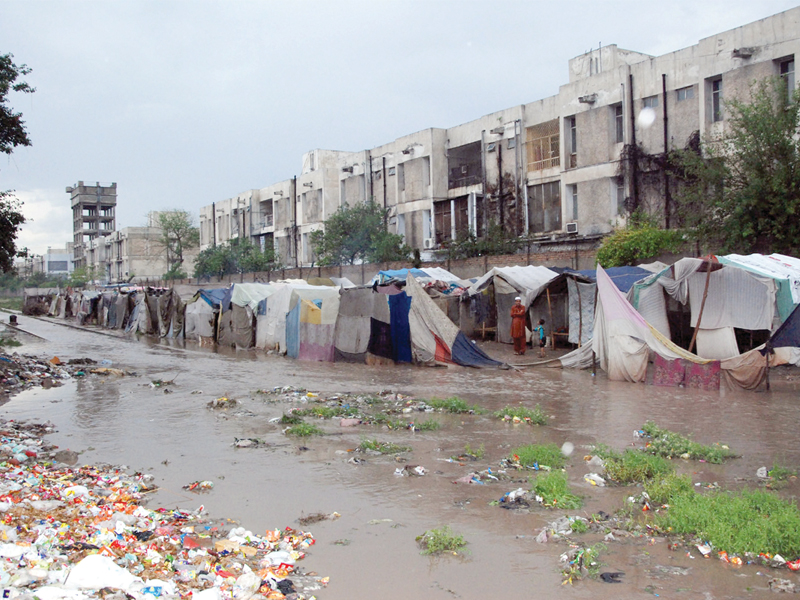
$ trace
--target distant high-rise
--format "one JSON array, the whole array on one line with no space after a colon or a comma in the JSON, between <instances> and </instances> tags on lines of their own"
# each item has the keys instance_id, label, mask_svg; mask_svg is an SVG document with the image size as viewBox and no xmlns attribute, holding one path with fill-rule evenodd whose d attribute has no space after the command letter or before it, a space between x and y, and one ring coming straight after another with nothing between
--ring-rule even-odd
<instances>
[{"instance_id":1,"label":"distant high-rise","mask_svg":"<svg viewBox=\"0 0 800 600\"><path fill-rule=\"evenodd\" d=\"M66 187L66 192L70 194L73 214L74 250L73 260L75 268L80 268L86 265L85 253L86 245L97 237L109 235L116 230L115 211L117 200L116 182L106 186L98 182L94 185L85 185L83 181L78 181L77 186Z\"/></svg>"}]
</instances>

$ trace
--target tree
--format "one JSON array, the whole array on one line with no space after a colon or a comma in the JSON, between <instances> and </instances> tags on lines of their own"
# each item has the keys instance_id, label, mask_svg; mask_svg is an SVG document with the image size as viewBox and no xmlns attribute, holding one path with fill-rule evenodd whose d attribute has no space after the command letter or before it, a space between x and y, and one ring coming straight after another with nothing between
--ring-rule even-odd
<instances>
[{"instance_id":1,"label":"tree","mask_svg":"<svg viewBox=\"0 0 800 600\"><path fill-rule=\"evenodd\" d=\"M161 229L161 236L158 241L165 248L168 270L164 277L168 279L180 279L185 278L186 274L182 267L184 260L184 251L199 246L199 230L194 224L194 219L192 214L185 210L179 209L173 209L158 213L157 219L158 225Z\"/></svg>"},{"instance_id":2,"label":"tree","mask_svg":"<svg viewBox=\"0 0 800 600\"><path fill-rule=\"evenodd\" d=\"M0 55L0 151L10 155L17 146L30 146L31 144L21 113L14 113L8 102L8 94L12 91L24 93L33 93L35 89L23 81L16 81L31 71L26 65L17 65L12 62L13 54ZM16 241L20 227L26 220L20 211L21 203L13 195L12 191L0 191L0 271L7 272L13 268L13 260L16 254Z\"/></svg>"},{"instance_id":3,"label":"tree","mask_svg":"<svg viewBox=\"0 0 800 600\"><path fill-rule=\"evenodd\" d=\"M695 228L697 239L727 252L778 252L795 255L800 249L800 139L797 134L800 123L800 94L787 94L787 82L780 78L761 80L752 86L748 100L733 99L725 103L726 127L724 136L702 142L698 151L687 150L675 152L671 162L676 165L681 184L676 194L678 215L682 225Z\"/></svg>"},{"instance_id":4,"label":"tree","mask_svg":"<svg viewBox=\"0 0 800 600\"><path fill-rule=\"evenodd\" d=\"M385 228L386 212L373 201L352 206L346 205L339 208L324 224L324 230L314 231L311 236L312 246L321 264L326 265L353 264L357 261L370 262L384 262L408 259L411 249L404 243L402 235L390 233Z\"/></svg>"},{"instance_id":5,"label":"tree","mask_svg":"<svg viewBox=\"0 0 800 600\"><path fill-rule=\"evenodd\" d=\"M215 276L219 277L230 274L265 271L273 270L276 266L279 259L270 245L263 251L248 239L242 238L234 238L227 244L208 248L200 252L196 260L194 276L199 278Z\"/></svg>"}]
</instances>

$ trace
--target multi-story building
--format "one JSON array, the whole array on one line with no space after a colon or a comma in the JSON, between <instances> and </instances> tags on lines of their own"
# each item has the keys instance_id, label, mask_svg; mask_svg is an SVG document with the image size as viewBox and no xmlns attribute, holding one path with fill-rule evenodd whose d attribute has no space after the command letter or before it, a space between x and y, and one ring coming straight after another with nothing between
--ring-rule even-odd
<instances>
[{"instance_id":1,"label":"multi-story building","mask_svg":"<svg viewBox=\"0 0 800 600\"><path fill-rule=\"evenodd\" d=\"M73 214L73 258L74 268L86 267L85 257L87 246L90 242L100 237L108 235L116 230L115 211L117 201L116 188L116 183L105 185L98 182L94 185L85 185L83 181L78 181L77 185L67 187L66 192L70 194Z\"/></svg>"},{"instance_id":2,"label":"multi-story building","mask_svg":"<svg viewBox=\"0 0 800 600\"><path fill-rule=\"evenodd\" d=\"M772 76L782 78L789 91L795 90L795 56L800 50L800 8L796 8L704 39L690 47L656 57L608 45L569 60L569 79L553 96L496 112L464 124L444 129L426 129L369 150L353 152L315 150L304 155L301 175L259 190L254 190L201 210L201 248L238 236L248 236L263 246L272 241L285 265L310 265L314 260L309 238L338 207L371 199L388 210L390 229L405 236L408 244L423 251L440 247L461 235L485 236L493 223L510 235L526 235L538 243L591 243L623 222L632 209L643 208L660 218L665 227L675 226L670 196L675 187L659 158L669 151L725 132L727 99L745 99L753 82ZM227 225L243 215L258 215L240 228Z\"/></svg>"}]
</instances>

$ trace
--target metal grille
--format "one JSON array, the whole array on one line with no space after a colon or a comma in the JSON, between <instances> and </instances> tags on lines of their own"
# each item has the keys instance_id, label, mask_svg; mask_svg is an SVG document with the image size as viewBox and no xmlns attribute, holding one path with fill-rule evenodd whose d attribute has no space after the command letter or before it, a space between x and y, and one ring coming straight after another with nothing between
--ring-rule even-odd
<instances>
[{"instance_id":1,"label":"metal grille","mask_svg":"<svg viewBox=\"0 0 800 600\"><path fill-rule=\"evenodd\" d=\"M527 128L526 133L527 142L528 171L540 171L548 168L560 166L560 140L558 119Z\"/></svg>"}]
</instances>

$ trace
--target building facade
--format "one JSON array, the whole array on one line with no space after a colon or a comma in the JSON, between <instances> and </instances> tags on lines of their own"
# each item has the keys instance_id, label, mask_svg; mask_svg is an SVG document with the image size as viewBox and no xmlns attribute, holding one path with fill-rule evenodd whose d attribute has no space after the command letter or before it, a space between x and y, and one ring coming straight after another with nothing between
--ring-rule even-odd
<instances>
[{"instance_id":1,"label":"building facade","mask_svg":"<svg viewBox=\"0 0 800 600\"><path fill-rule=\"evenodd\" d=\"M74 268L79 268L87 266L85 256L89 243L100 237L107 236L116 230L115 210L117 202L116 183L88 185L79 180L76 186L67 186L66 191L70 196L73 215L73 256Z\"/></svg>"},{"instance_id":2,"label":"building facade","mask_svg":"<svg viewBox=\"0 0 800 600\"><path fill-rule=\"evenodd\" d=\"M499 111L451 128L423 130L369 150L354 152L314 150L304 155L300 175L259 190L252 190L200 210L201 249L237 237L248 237L263 247L272 242L285 266L309 266L315 261L309 238L337 208L371 199L388 210L390 230L402 234L409 245L425 253L442 247L461 236L497 234L498 228L507 235L528 236L535 244L593 242L622 223L633 209L644 208L668 227L675 225L671 204L672 183L657 159L672 150L723 134L726 126L725 102L732 98L746 99L753 83L771 76L783 78L788 91L795 90L795 56L800 50L800 7L704 39L690 47L656 57L608 45L569 60L569 79L554 96Z\"/></svg>"}]
</instances>

